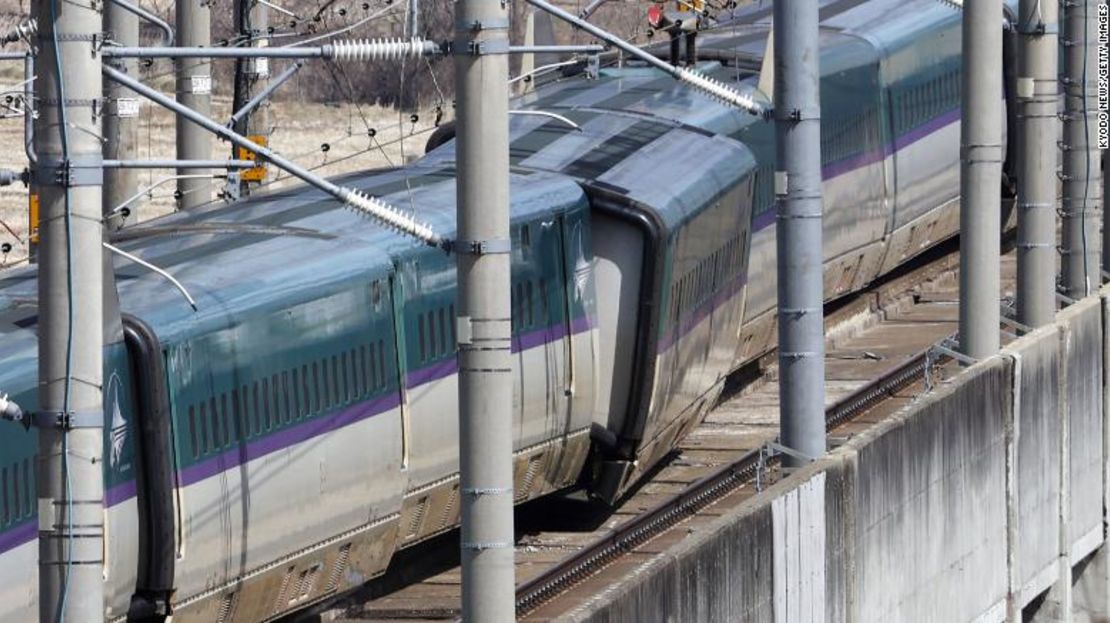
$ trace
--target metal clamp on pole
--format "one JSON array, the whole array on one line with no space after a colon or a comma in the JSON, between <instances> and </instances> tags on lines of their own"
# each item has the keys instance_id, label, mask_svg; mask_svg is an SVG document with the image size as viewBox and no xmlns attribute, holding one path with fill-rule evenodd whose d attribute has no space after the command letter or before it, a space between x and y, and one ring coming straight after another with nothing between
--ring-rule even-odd
<instances>
[{"instance_id":1,"label":"metal clamp on pole","mask_svg":"<svg viewBox=\"0 0 1110 623\"><path fill-rule=\"evenodd\" d=\"M90 186L100 186L103 182L103 173L102 160L100 154L71 154L70 159L53 159L41 158L34 169L34 184L42 186L58 186L67 187Z\"/></svg>"},{"instance_id":2,"label":"metal clamp on pole","mask_svg":"<svg viewBox=\"0 0 1110 623\"><path fill-rule=\"evenodd\" d=\"M101 428L104 424L102 411L71 411L67 412L57 411L49 411L35 412L23 418L22 422L27 429L33 426L37 428L54 428L68 431L69 430L84 428Z\"/></svg>"},{"instance_id":3,"label":"metal clamp on pole","mask_svg":"<svg viewBox=\"0 0 1110 623\"><path fill-rule=\"evenodd\" d=\"M468 254L477 256L491 254L506 254L511 253L511 241L507 239L494 239L490 240L456 240L451 242L449 252L461 254Z\"/></svg>"}]
</instances>

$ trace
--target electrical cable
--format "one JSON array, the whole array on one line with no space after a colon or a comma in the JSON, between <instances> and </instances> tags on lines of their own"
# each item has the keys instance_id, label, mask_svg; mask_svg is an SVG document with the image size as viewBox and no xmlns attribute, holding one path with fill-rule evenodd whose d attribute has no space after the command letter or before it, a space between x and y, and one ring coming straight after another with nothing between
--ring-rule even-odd
<instances>
[{"instance_id":1,"label":"electrical cable","mask_svg":"<svg viewBox=\"0 0 1110 623\"><path fill-rule=\"evenodd\" d=\"M333 37L350 31L364 24L381 17L393 9L395 5L389 5L384 8L354 23L339 29L325 33L303 40L292 43L281 47L298 47L316 41Z\"/></svg>"},{"instance_id":2,"label":"electrical cable","mask_svg":"<svg viewBox=\"0 0 1110 623\"><path fill-rule=\"evenodd\" d=\"M73 298L72 206L70 188L66 185L64 193L64 222L66 230L67 316L66 356L63 401L63 413L69 413L71 409L74 321L75 316ZM55 618L59 623L64 623L72 568L73 540L73 512L71 480L68 460L69 456L68 431L63 429L61 460L66 493L66 504L67 548L63 583L58 608ZM60 124L59 128L62 152L63 166L69 166L68 122L65 104L66 100L61 51L57 31L58 0L50 0L51 30L55 64L55 77Z\"/></svg>"}]
</instances>

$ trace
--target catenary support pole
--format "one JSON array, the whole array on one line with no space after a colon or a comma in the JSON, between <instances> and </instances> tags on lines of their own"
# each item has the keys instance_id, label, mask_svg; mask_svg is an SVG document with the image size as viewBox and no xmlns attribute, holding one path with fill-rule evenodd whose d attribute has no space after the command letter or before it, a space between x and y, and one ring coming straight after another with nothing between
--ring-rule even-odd
<instances>
[{"instance_id":1,"label":"catenary support pole","mask_svg":"<svg viewBox=\"0 0 1110 623\"><path fill-rule=\"evenodd\" d=\"M1065 96L1062 147L1063 153L1061 223L1061 253L1062 271L1061 282L1063 293L1073 299L1082 298L1100 286L1101 241L1099 213L1101 204L1100 163L1097 148L1097 106L1095 102L1097 82L1097 0L1072 0L1064 4L1062 44L1064 57L1064 71L1061 90Z\"/></svg>"},{"instance_id":2,"label":"catenary support pole","mask_svg":"<svg viewBox=\"0 0 1110 623\"><path fill-rule=\"evenodd\" d=\"M454 59L457 108L457 243L459 351L459 405L461 512L462 614L466 623L505 623L515 620L512 437L512 395L508 127L508 61L506 54L457 54ZM454 50L469 50L481 44L492 48L507 43L509 21L507 6L498 0L458 0L456 6Z\"/></svg>"},{"instance_id":3,"label":"catenary support pole","mask_svg":"<svg viewBox=\"0 0 1110 623\"><path fill-rule=\"evenodd\" d=\"M38 265L39 411L31 417L38 430L37 490L39 621L99 622L104 620L104 562L103 415L102 398L103 340L101 185L99 165L102 157L100 110L96 103L104 96L97 45L104 28L99 2L92 0L44 0L32 3L33 16L42 24L36 67L35 93L38 110L35 137L37 186L41 199L41 246Z\"/></svg>"},{"instance_id":4,"label":"catenary support pole","mask_svg":"<svg viewBox=\"0 0 1110 623\"><path fill-rule=\"evenodd\" d=\"M138 136L138 116L140 100L121 85L109 81L105 83L105 113L103 121L104 158L128 160L135 158ZM116 2L106 2L105 7L105 28L109 39L123 46L137 46L139 41L139 17ZM112 169L104 172L103 202L102 207L105 215L121 202L135 193L138 186L137 172L132 169ZM116 69L131 76L138 76L138 59L115 58L104 61ZM109 228L116 228L120 222L109 222ZM133 211L131 217L138 216Z\"/></svg>"},{"instance_id":5,"label":"catenary support pole","mask_svg":"<svg viewBox=\"0 0 1110 623\"><path fill-rule=\"evenodd\" d=\"M959 327L959 342L961 351L972 358L981 359L992 355L999 350L1000 312L1000 253L1002 90L1002 32L1003 16L1001 0L965 0L963 5L962 58L961 172L960 179L961 205L960 219L961 253Z\"/></svg>"},{"instance_id":6,"label":"catenary support pole","mask_svg":"<svg viewBox=\"0 0 1110 623\"><path fill-rule=\"evenodd\" d=\"M258 92L266 90L270 71L269 58L242 58L236 60L232 111L242 111ZM268 41L266 37L268 25L268 6L253 0L236 0L236 31L244 45L251 48L264 47ZM232 129L238 133L256 140L262 136L268 145L268 103L260 102L254 108L246 109L246 113L232 119ZM239 185L240 197L249 194L251 182L241 178ZM238 147L232 146L232 159L241 157Z\"/></svg>"},{"instance_id":7,"label":"catenary support pole","mask_svg":"<svg viewBox=\"0 0 1110 623\"><path fill-rule=\"evenodd\" d=\"M779 0L774 4L775 52L774 114L777 146L775 184L778 207L777 225L778 315L780 378L780 427L782 444L806 457L815 458L825 453L823 268L822 245L822 183L820 153L820 123L818 5L810 0ZM789 465L796 466L803 462L796 457L788 455L783 458Z\"/></svg>"},{"instance_id":8,"label":"catenary support pole","mask_svg":"<svg viewBox=\"0 0 1110 623\"><path fill-rule=\"evenodd\" d=\"M421 25L420 18L420 0L408 0L406 32L407 36L411 38L419 37Z\"/></svg>"},{"instance_id":9,"label":"catenary support pole","mask_svg":"<svg viewBox=\"0 0 1110 623\"><path fill-rule=\"evenodd\" d=\"M1057 3L1040 0L1022 0L1019 10L1018 136L1012 138L1018 141L1017 286L1016 292L1018 321L1030 327L1044 326L1054 320L1056 305L1056 142L1058 131L1058 56Z\"/></svg>"},{"instance_id":10,"label":"catenary support pole","mask_svg":"<svg viewBox=\"0 0 1110 623\"><path fill-rule=\"evenodd\" d=\"M210 63L206 60L178 58L174 60L177 101L207 117L210 117L212 80ZM210 47L211 28L209 0L177 0L176 5L176 27L178 44L185 47ZM212 136L202 128L179 115L175 119L176 124L177 158L185 160L204 160L212 158ZM211 181L191 178L182 178L178 183L177 189L180 196L178 203L178 209L189 209L210 202L213 192ZM184 175L188 171L178 171Z\"/></svg>"}]
</instances>

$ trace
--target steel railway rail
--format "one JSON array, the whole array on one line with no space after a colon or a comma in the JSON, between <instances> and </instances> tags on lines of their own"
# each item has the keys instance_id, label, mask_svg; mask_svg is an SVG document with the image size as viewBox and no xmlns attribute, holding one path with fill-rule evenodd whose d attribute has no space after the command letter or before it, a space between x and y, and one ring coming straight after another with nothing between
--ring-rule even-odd
<instances>
[{"instance_id":1,"label":"steel railway rail","mask_svg":"<svg viewBox=\"0 0 1110 623\"><path fill-rule=\"evenodd\" d=\"M518 558L532 572L518 570L517 613L520 620L545 620L563 611L562 602L575 602L577 592L589 593L591 579L604 584L605 570L625 564L622 560L706 511L723 500L731 505L757 494L763 486L780 476L776 443L777 404L773 365L733 374L742 378L699 427L681 445L679 458L664 465L586 534L561 533L521 522L534 532L523 531ZM932 348L934 344L948 337L954 328L958 252L951 242L842 304L826 316L831 336L829 357L842 363L840 373L847 378L869 379L855 384L827 407L826 421L833 440L893 411L926 385L926 370L946 369L952 362ZM457 561L443 559L444 552L455 549L454 535L428 544L427 553L398 566L396 577L371 582L378 588L333 600L315 611L343 609L340 620L449 620L457 618ZM717 440L722 430L738 428L733 421L714 421L717 414L731 410L754 422L755 433L743 432L735 438L752 437L737 445L699 442L699 433L708 427L701 439ZM417 573L411 569L438 555L440 560ZM915 330L906 331L905 322L917 322ZM774 361L772 352L761 361ZM537 516L552 515L544 509ZM753 409L762 413L749 418Z\"/></svg>"},{"instance_id":2,"label":"steel railway rail","mask_svg":"<svg viewBox=\"0 0 1110 623\"><path fill-rule=\"evenodd\" d=\"M623 524L613 533L595 542L557 564L545 573L517 587L516 598L517 616L523 617L544 603L603 568L617 558L658 536L705 508L719 501L742 485L756 480L761 470L767 467L766 459L777 464L780 453L768 457L763 447L748 452L735 461L696 481L685 490ZM920 352L910 360L836 403L826 411L826 427L831 431L836 427L867 411L890 396L924 378L931 348Z\"/></svg>"}]
</instances>

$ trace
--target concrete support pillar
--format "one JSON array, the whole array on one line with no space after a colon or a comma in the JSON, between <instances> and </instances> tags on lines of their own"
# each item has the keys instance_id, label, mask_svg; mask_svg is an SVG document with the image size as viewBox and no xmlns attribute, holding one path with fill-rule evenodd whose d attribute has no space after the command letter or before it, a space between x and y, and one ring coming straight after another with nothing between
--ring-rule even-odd
<instances>
[{"instance_id":1,"label":"concrete support pillar","mask_svg":"<svg viewBox=\"0 0 1110 623\"><path fill-rule=\"evenodd\" d=\"M270 72L270 59L263 58L247 59L236 59L234 92L232 110L239 111L258 93L266 88ZM253 0L236 0L236 28L239 37L249 40L249 47L264 47L268 45L268 6ZM242 118L235 119L232 128L235 132L248 137L266 137L268 144L269 126L269 102L264 102ZM248 196L252 180L240 180L239 188L240 196ZM240 159L239 147L232 146L231 159Z\"/></svg>"},{"instance_id":2,"label":"concrete support pillar","mask_svg":"<svg viewBox=\"0 0 1110 623\"><path fill-rule=\"evenodd\" d=\"M977 359L991 356L999 350L1000 310L1000 251L1002 128L1002 29L1003 17L1001 0L964 0L962 42L963 48L961 143L961 211L960 215L961 251L959 330L959 344L963 353Z\"/></svg>"},{"instance_id":3,"label":"concrete support pillar","mask_svg":"<svg viewBox=\"0 0 1110 623\"><path fill-rule=\"evenodd\" d=\"M825 380L824 349L822 212L822 182L820 152L820 120L818 3L808 0L779 0L774 5L775 55L774 111L777 149L775 181L778 209L776 233L777 247L780 386L780 436L782 444L812 459L824 454L826 444L824 385ZM797 466L805 462L789 454L783 460L789 465Z\"/></svg>"},{"instance_id":4,"label":"concrete support pillar","mask_svg":"<svg viewBox=\"0 0 1110 623\"><path fill-rule=\"evenodd\" d=\"M37 182L42 210L38 272L39 388L37 490L40 621L100 622L104 620L103 408L102 403L103 345L102 259L101 112L96 103L104 96L98 46L104 27L100 3L93 0L42 0L31 4L33 16L40 25L35 96L39 113L34 132Z\"/></svg>"},{"instance_id":5,"label":"concrete support pillar","mask_svg":"<svg viewBox=\"0 0 1110 623\"><path fill-rule=\"evenodd\" d=\"M135 158L138 136L138 116L140 99L121 85L110 81L105 83L104 148L104 158L124 160ZM122 46L139 46L139 17L116 2L105 2L105 28L111 40ZM138 192L138 171L134 169L113 168L104 171L103 210L106 215ZM113 58L105 61L116 69L134 77L138 78L138 59ZM116 215L108 225L113 229L122 224L123 215ZM131 219L136 216L132 207Z\"/></svg>"},{"instance_id":6,"label":"concrete support pillar","mask_svg":"<svg viewBox=\"0 0 1110 623\"><path fill-rule=\"evenodd\" d=\"M1056 308L1056 207L1057 188L1055 143L1058 130L1058 68L1057 3L1038 0L1022 0L1019 12L1018 136L1014 138L1018 141L1017 286L1016 296L1018 321L1033 328L1053 322Z\"/></svg>"},{"instance_id":7,"label":"concrete support pillar","mask_svg":"<svg viewBox=\"0 0 1110 623\"><path fill-rule=\"evenodd\" d=\"M462 617L468 623L507 623L515 619L512 438L512 395L508 116L508 55L459 53L454 57L457 106L457 229L459 404L462 596ZM509 14L501 0L459 0L455 6L455 50L469 50L481 43L489 47L508 42Z\"/></svg>"},{"instance_id":8,"label":"concrete support pillar","mask_svg":"<svg viewBox=\"0 0 1110 623\"><path fill-rule=\"evenodd\" d=\"M177 101L206 117L211 117L211 95L212 83L210 62L206 59L190 58L179 58L174 60ZM177 45L184 47L210 47L211 31L210 0L177 0L176 5L176 19ZM212 134L178 114L175 119L177 136L177 158L184 160L206 160L212 158ZM179 196L178 209L189 209L209 202L213 196L212 181L207 179L188 178L177 181ZM190 170L178 169L178 175L188 175Z\"/></svg>"},{"instance_id":9,"label":"concrete support pillar","mask_svg":"<svg viewBox=\"0 0 1110 623\"><path fill-rule=\"evenodd\" d=\"M1061 284L1065 295L1077 300L1096 290L1100 284L1101 246L1100 219L1101 200L1100 160L1097 148L1097 0L1070 0L1064 4L1062 44L1064 59L1064 73L1061 90L1064 94L1064 120L1061 147L1063 151L1063 194L1061 207L1062 235L1060 254L1062 265Z\"/></svg>"}]
</instances>

